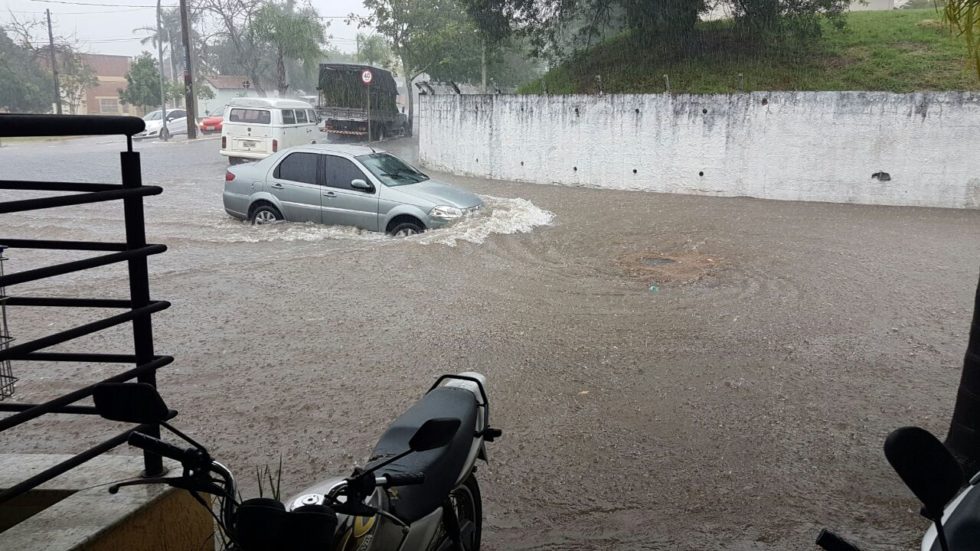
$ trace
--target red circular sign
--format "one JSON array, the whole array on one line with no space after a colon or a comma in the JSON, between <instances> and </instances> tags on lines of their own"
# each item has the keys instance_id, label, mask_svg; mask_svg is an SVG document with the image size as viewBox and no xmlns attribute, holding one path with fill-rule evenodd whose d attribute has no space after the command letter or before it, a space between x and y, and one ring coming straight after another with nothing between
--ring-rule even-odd
<instances>
[{"instance_id":1,"label":"red circular sign","mask_svg":"<svg viewBox=\"0 0 980 551\"><path fill-rule=\"evenodd\" d=\"M370 85L373 79L373 74L370 70L366 69L361 73L362 82L366 85Z\"/></svg>"}]
</instances>

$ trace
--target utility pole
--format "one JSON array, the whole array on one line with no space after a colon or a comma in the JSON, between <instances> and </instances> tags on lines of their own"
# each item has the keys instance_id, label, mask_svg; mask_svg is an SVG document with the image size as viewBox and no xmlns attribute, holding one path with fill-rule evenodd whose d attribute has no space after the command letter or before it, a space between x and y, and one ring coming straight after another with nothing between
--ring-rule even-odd
<instances>
[{"instance_id":1,"label":"utility pole","mask_svg":"<svg viewBox=\"0 0 980 551\"><path fill-rule=\"evenodd\" d=\"M47 22L49 38L49 44L51 63L51 67L53 75L54 91L54 95L57 114L62 114L62 107L60 94L60 90L57 66L55 48L54 44L52 27L50 10L46 9Z\"/></svg>"},{"instance_id":2,"label":"utility pole","mask_svg":"<svg viewBox=\"0 0 980 551\"><path fill-rule=\"evenodd\" d=\"M197 135L196 106L194 99L193 82L193 77L191 61L190 31L187 4L186 0L180 0L179 4L181 24L182 37L185 59L184 77L185 91L185 104L187 115L187 136L189 140L196 139Z\"/></svg>"},{"instance_id":3,"label":"utility pole","mask_svg":"<svg viewBox=\"0 0 980 551\"><path fill-rule=\"evenodd\" d=\"M157 10L156 15L157 29L156 40L158 52L159 68L159 75L161 99L161 106L162 126L159 134L161 139L165 141L169 139L169 131L167 127L166 94L166 81L164 72L162 48L161 8L161 0L157 0Z\"/></svg>"}]
</instances>

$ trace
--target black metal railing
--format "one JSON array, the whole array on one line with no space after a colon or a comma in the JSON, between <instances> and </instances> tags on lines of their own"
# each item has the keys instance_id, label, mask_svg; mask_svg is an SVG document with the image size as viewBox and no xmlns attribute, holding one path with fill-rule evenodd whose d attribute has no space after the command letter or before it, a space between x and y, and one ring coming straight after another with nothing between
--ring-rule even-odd
<instances>
[{"instance_id":1,"label":"black metal railing","mask_svg":"<svg viewBox=\"0 0 980 551\"><path fill-rule=\"evenodd\" d=\"M144 129L144 121L134 117L107 116L12 115L0 114L0 138L34 136L118 135L126 137L127 149L120 153L121 184L0 180L0 190L19 190L49 192L72 192L68 194L0 202L0 214L122 200L125 221L125 242L105 242L20 239L0 235L0 242L12 260L15 249L44 249L107 252L92 257L0 275L0 287L6 290L6 307L83 308L119 309L123 312L48 335L0 349L0 363L10 361L20 367L28 362L73 362L133 364L131 368L98 382L119 382L134 379L156 386L155 372L173 361L173 357L156 355L154 350L151 315L169 307L169 302L150 300L147 257L166 251L165 245L146 244L142 197L160 194L163 188L142 185L139 153L132 150L132 136ZM128 263L129 300L99 298L18 296L15 285L122 262ZM0 420L0 433L47 414L94 415L94 406L75 404L93 395L95 383L42 403L0 403L0 413L11 413ZM159 425L140 425L95 445L65 461L0 492L0 503L10 500L125 442L134 429L159 437ZM47 348L110 328L132 323L133 354L119 354L76 352L42 352ZM144 456L145 476L159 475L163 472L162 458L147 452ZM21 373L21 382L30 374Z\"/></svg>"}]
</instances>

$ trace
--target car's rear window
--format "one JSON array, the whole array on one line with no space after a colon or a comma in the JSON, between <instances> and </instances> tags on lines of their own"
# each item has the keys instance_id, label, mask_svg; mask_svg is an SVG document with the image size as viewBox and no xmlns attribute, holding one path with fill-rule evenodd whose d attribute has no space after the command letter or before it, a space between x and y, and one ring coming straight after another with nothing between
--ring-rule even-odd
<instances>
[{"instance_id":1,"label":"car's rear window","mask_svg":"<svg viewBox=\"0 0 980 551\"><path fill-rule=\"evenodd\" d=\"M255 124L270 124L271 120L271 116L270 111L266 110L233 108L230 113L229 118L229 122L239 122Z\"/></svg>"}]
</instances>

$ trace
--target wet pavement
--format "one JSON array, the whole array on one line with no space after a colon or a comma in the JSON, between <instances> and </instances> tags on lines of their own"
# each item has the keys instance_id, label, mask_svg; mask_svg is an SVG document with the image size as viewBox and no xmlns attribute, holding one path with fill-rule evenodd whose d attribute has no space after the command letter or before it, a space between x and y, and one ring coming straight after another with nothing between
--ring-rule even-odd
<instances>
[{"instance_id":1,"label":"wet pavement","mask_svg":"<svg viewBox=\"0 0 980 551\"><path fill-rule=\"evenodd\" d=\"M893 428L914 423L944 435L955 397L980 261L980 211L819 204L681 196L507 183L432 174L490 198L493 214L458 227L401 240L339 228L290 224L254 227L225 216L220 199L225 164L212 141L139 144L146 183L161 184L166 192L146 200L149 240L169 245L168 252L151 260L152 296L172 301L174 307L154 318L156 349L178 359L158 374L163 394L180 415L175 424L211 447L212 454L241 474L245 496L254 493L253 466L284 462L284 493L362 462L385 426L444 372L476 370L489 376L492 421L505 435L489 446L490 464L480 467L487 549L809 549L821 526L833 528L869 549L911 549L928 524L881 454L882 439ZM119 139L89 138L60 142L0 147L2 177L118 181ZM60 209L2 217L0 237L115 239L122 235L121 206ZM13 452L76 452L117 429L90 420L52 417L4 433L0 446ZM17 365L19 401L43 400L114 372L112 365ZM19 294L126 296L124 272L111 268L16 289ZM53 319L51 310L10 308L12 331L22 339L99 315L91 310ZM73 350L123 351L130 335L123 328L77 342ZM13 250L7 269L14 272L55 259L48 253ZM411 160L414 144L398 139L382 146Z\"/></svg>"}]
</instances>

